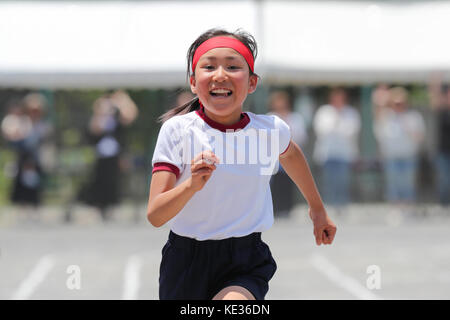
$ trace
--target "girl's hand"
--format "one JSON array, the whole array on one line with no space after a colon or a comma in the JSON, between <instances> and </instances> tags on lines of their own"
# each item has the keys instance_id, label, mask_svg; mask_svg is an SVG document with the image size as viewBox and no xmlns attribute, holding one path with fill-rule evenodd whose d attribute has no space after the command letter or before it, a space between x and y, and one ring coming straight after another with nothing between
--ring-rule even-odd
<instances>
[{"instance_id":1,"label":"girl's hand","mask_svg":"<svg viewBox=\"0 0 450 320\"><path fill-rule=\"evenodd\" d=\"M219 160L212 151L204 151L195 156L191 163L191 186L193 190L198 191L202 189L211 176L212 172L216 169L215 163L219 163Z\"/></svg>"},{"instance_id":2,"label":"girl's hand","mask_svg":"<svg viewBox=\"0 0 450 320\"><path fill-rule=\"evenodd\" d=\"M324 208L323 209L313 210L310 207L309 214L313 222L314 226L314 235L316 239L316 245L326 244L330 244L333 242L337 229L335 225L328 216Z\"/></svg>"}]
</instances>

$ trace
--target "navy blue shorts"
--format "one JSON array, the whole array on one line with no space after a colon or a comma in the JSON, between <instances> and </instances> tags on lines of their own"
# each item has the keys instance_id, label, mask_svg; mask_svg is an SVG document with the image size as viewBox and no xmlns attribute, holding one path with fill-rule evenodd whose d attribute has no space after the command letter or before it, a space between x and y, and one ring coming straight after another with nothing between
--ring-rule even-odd
<instances>
[{"instance_id":1,"label":"navy blue shorts","mask_svg":"<svg viewBox=\"0 0 450 320\"><path fill-rule=\"evenodd\" d=\"M162 259L160 267L159 288L159 299L164 300L170 299L197 300L210 300L223 288L234 285L243 287L250 291L257 300L263 300L268 290L268 283L274 274L277 267L269 248L261 239L261 233L255 233L242 237L219 240L208 240L200 241L178 235L170 231L169 238L162 250Z\"/></svg>"}]
</instances>

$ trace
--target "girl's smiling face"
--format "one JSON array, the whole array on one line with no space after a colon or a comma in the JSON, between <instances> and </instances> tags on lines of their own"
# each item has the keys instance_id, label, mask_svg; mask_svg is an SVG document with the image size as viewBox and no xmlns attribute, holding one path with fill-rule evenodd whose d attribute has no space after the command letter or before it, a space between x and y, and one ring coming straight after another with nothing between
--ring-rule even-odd
<instances>
[{"instance_id":1,"label":"girl's smiling face","mask_svg":"<svg viewBox=\"0 0 450 320\"><path fill-rule=\"evenodd\" d=\"M257 79L256 75L250 75L250 70L246 61L243 56L233 49L229 48L214 48L202 55L197 64L195 70L195 75L190 78L191 89L193 93L197 95L205 108L205 112L211 119L223 124L233 124L239 121L242 110L242 105L248 94L256 91Z\"/></svg>"}]
</instances>

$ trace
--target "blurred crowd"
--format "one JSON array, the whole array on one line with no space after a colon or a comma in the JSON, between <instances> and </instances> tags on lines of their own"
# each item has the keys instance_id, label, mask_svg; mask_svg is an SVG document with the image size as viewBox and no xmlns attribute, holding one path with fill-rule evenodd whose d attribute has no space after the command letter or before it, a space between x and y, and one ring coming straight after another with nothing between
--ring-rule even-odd
<instances>
[{"instance_id":1,"label":"blurred crowd","mask_svg":"<svg viewBox=\"0 0 450 320\"><path fill-rule=\"evenodd\" d=\"M372 126L377 148L376 160L381 170L384 185L382 187L384 201L401 207L414 205L418 198L418 174L420 155L424 152L427 130L435 130L434 135L437 145L432 164L436 192L439 203L447 207L450 202L450 87L441 84L439 80L430 82L428 93L430 98L429 106L431 110L434 124L433 128L427 128L423 113L411 107L409 91L403 87L380 84L372 90L371 103ZM348 103L348 94L345 89L336 87L330 89L327 103L317 107L309 126L307 117L303 116L299 110L294 110L291 97L284 91L271 92L269 108L271 113L278 115L290 125L293 140L302 148L308 139L314 139L310 165L319 167L319 175L315 177L325 203L336 208L340 212L345 205L359 200L352 197L351 189L355 166L361 159L360 142L362 125L360 110ZM275 214L279 216L287 216L295 203L294 195L297 190L281 167L277 174L273 176L271 183ZM309 131L312 137L308 138Z\"/></svg>"},{"instance_id":2,"label":"blurred crowd","mask_svg":"<svg viewBox=\"0 0 450 320\"><path fill-rule=\"evenodd\" d=\"M372 89L371 102L372 135L375 139L377 151L376 157L383 179L383 201L395 204L413 204L417 202L419 158L425 147L427 135L432 128L437 141L435 156L432 161L437 199L441 205L449 206L450 200L450 87L442 84L438 78L428 85L429 110L433 115L433 128L427 127L422 111L411 106L410 92L404 87L381 84ZM352 178L355 174L355 166L361 159L361 133L363 124L361 110L349 103L348 90L335 86L328 91L327 102L321 105L315 105L310 101L298 101L286 90L272 90L267 102L269 113L278 115L289 124L293 140L302 148L312 167L319 169L315 178L322 196L327 205L341 208L356 200L352 192ZM20 99L13 99L9 103L1 123L2 136L16 156L15 167L11 170L13 181L10 194L10 202L38 208L42 201L43 183L54 167L55 141L55 130L47 114L49 101L41 93L30 93ZM110 218L109 209L121 201L121 186L120 177L124 130L138 118L138 107L125 91L118 90L99 96L92 105L92 112L87 128L87 139L95 150L95 161L90 179L76 191L68 206L65 219L70 222L73 203L81 202L96 207L105 221ZM298 191L281 166L271 181L275 216L287 216L295 204ZM175 103L179 105L193 98L190 93L182 92ZM300 100L305 99L306 95L300 95ZM305 147L311 145L311 150Z\"/></svg>"},{"instance_id":3,"label":"blurred crowd","mask_svg":"<svg viewBox=\"0 0 450 320\"><path fill-rule=\"evenodd\" d=\"M41 197L43 181L45 177L48 162L44 160L45 154L52 142L53 128L50 122L45 120L45 115L47 103L47 99L42 95L37 93L32 93L25 96L22 100L16 99L9 102L6 115L1 123L1 130L4 138L16 154L16 163L14 167L11 171L14 178L10 198L13 203L21 204L25 204L36 207L41 203Z\"/></svg>"},{"instance_id":4,"label":"blurred crowd","mask_svg":"<svg viewBox=\"0 0 450 320\"><path fill-rule=\"evenodd\" d=\"M55 138L52 123L46 115L48 107L48 102L44 95L37 93L30 93L22 99L15 99L10 102L7 108L7 113L1 123L1 130L4 139L16 154L16 163L12 171L13 181L10 197L12 203L37 209L42 201L42 193L46 176L55 168L50 164L55 157L48 156L49 150L54 150ZM114 92L105 94L94 101L92 108L92 112L86 133L87 139L95 149L95 163L89 180L76 191L66 210L65 220L70 222L72 205L76 202L82 202L97 208L105 221L110 219L110 209L120 201L120 189L121 155L123 148L123 134L124 128L132 124L138 115L138 108L126 92L119 90ZM33 216L37 214L38 210L30 210Z\"/></svg>"}]
</instances>

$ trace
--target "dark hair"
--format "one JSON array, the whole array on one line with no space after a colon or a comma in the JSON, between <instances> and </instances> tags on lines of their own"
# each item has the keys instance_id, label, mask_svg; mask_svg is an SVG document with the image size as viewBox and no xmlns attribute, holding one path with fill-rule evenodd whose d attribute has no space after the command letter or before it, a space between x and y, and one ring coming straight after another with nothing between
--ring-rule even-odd
<instances>
[{"instance_id":1,"label":"dark hair","mask_svg":"<svg viewBox=\"0 0 450 320\"><path fill-rule=\"evenodd\" d=\"M209 30L208 30L199 36L190 46L187 53L187 69L186 76L188 83L190 76L194 75L191 69L192 65L193 57L197 48L205 41L216 36L231 36L241 41L252 53L255 60L257 56L257 43L252 35L238 28L235 32L230 32L223 29L218 29L214 28ZM180 106L177 106L171 109L158 118L158 122L164 122L176 115L181 115L200 109L200 104L197 96L190 101ZM256 75L249 67L250 75Z\"/></svg>"}]
</instances>

